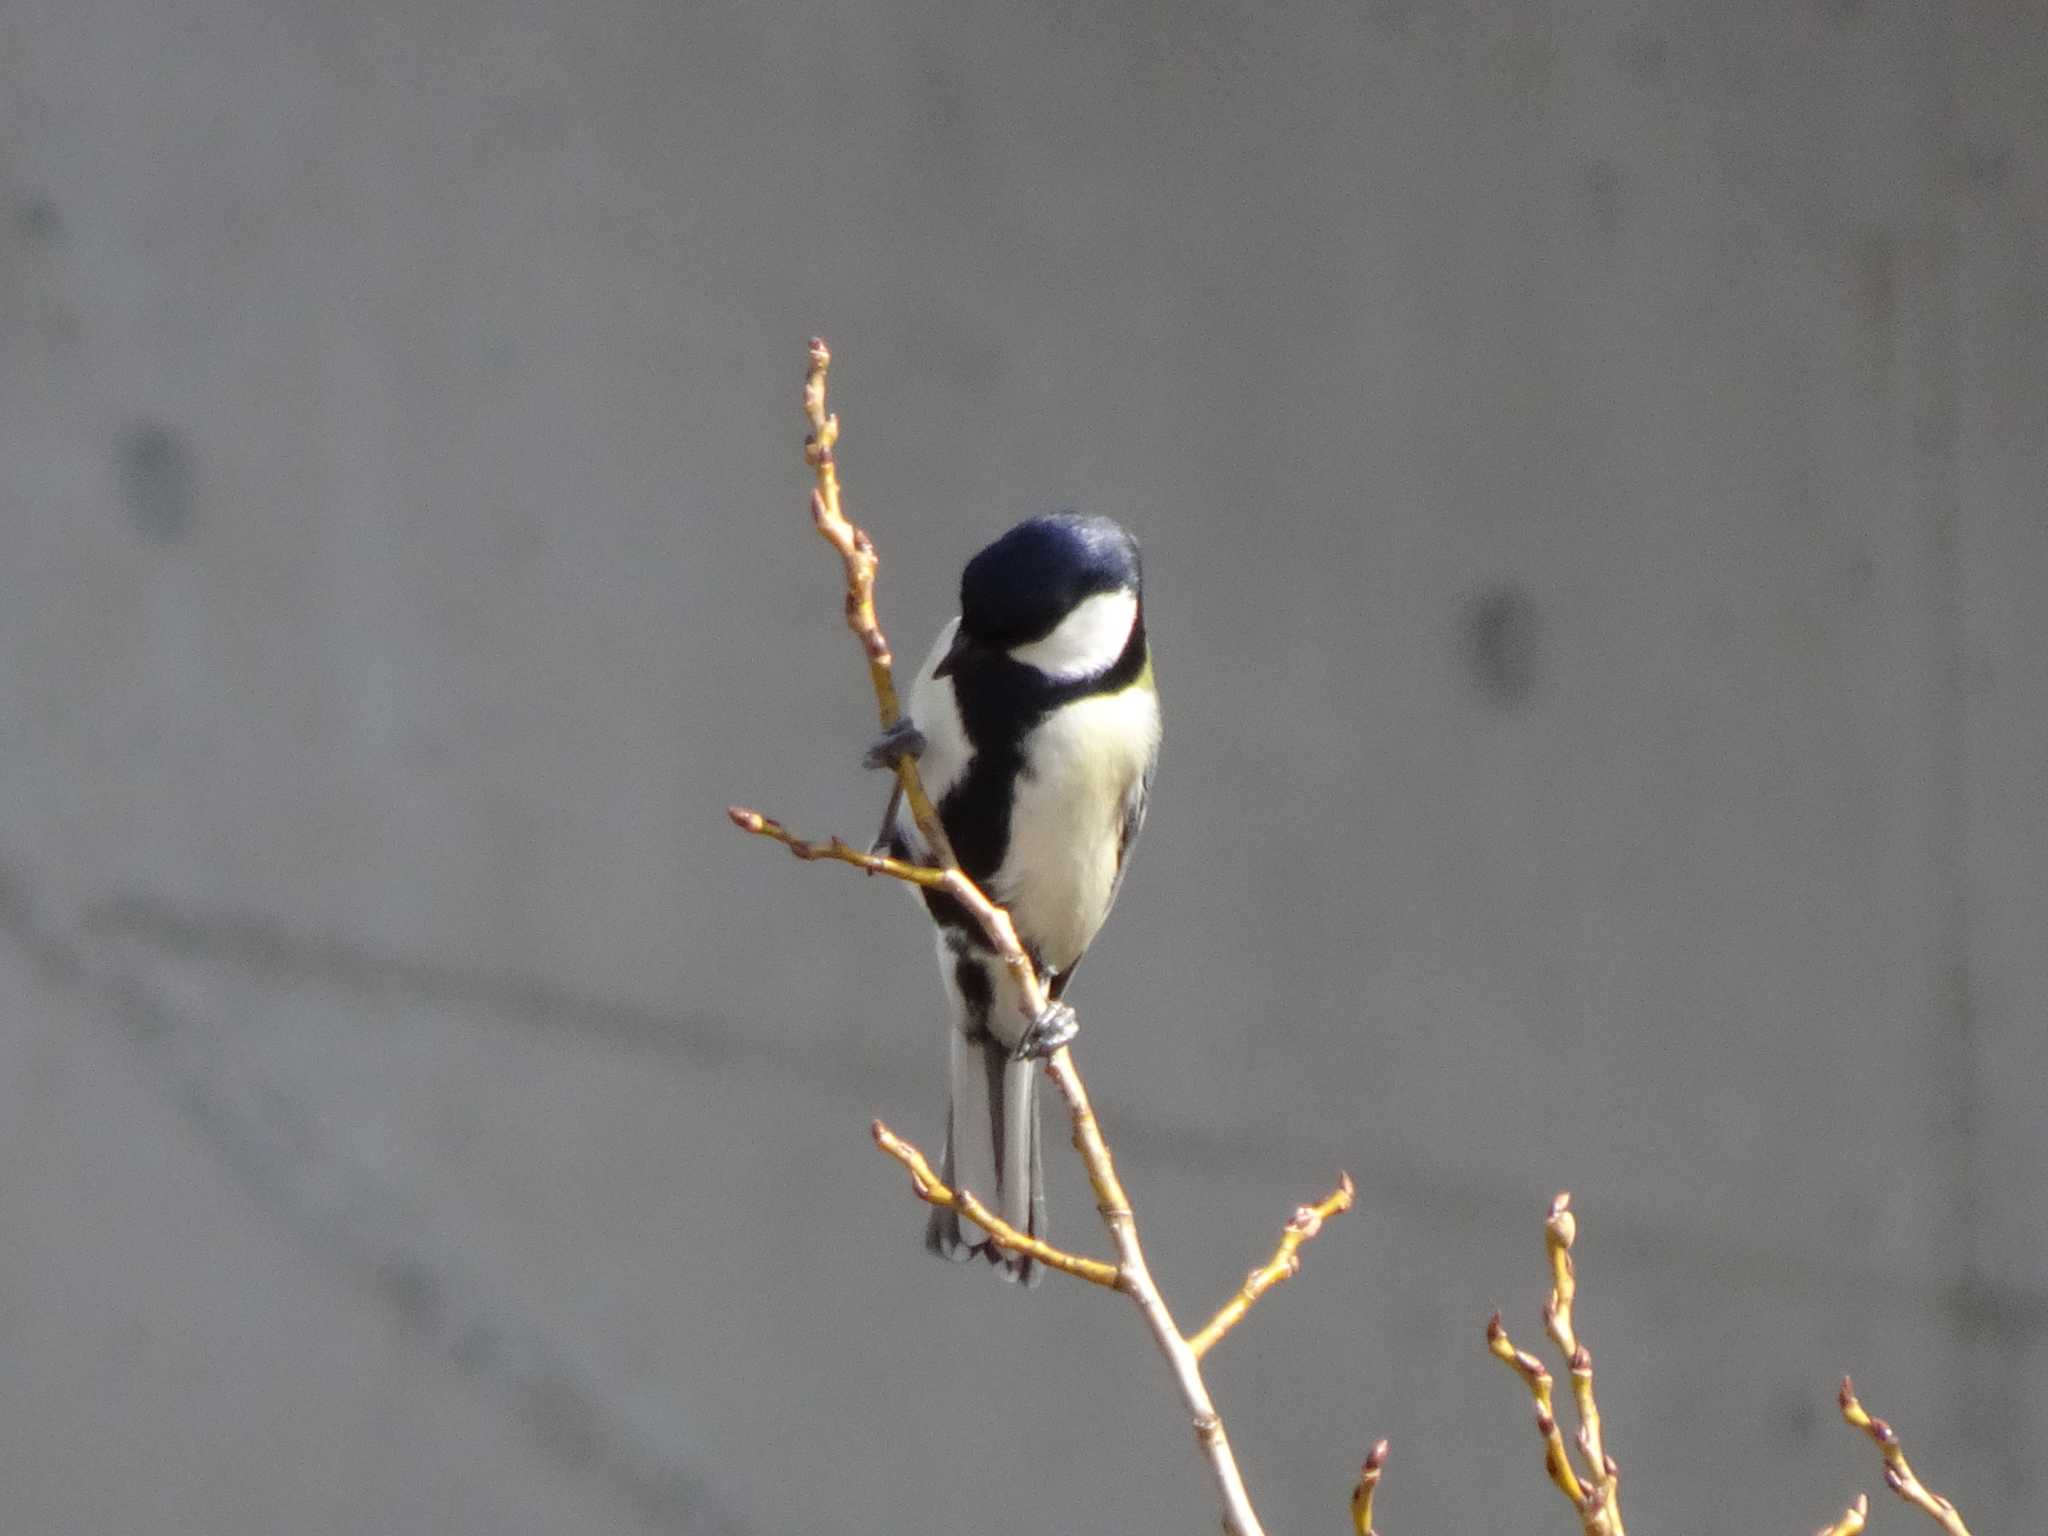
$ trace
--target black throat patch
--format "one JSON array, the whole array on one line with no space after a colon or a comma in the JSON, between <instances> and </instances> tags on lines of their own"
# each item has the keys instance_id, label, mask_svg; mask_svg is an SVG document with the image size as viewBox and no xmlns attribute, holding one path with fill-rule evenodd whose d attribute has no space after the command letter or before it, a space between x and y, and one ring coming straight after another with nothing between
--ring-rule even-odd
<instances>
[{"instance_id":1,"label":"black throat patch","mask_svg":"<svg viewBox=\"0 0 2048 1536\"><path fill-rule=\"evenodd\" d=\"M1026 738L1055 710L1082 699L1121 692L1142 678L1149 658L1141 600L1127 642L1117 659L1101 673L1081 679L1057 680L998 651L975 651L964 656L951 675L955 697L973 755L968 769L941 799L937 808L963 870L984 890L1007 854L1014 783L1027 769L1024 753ZM935 922L968 930L976 942L986 946L978 923L949 895L926 891L925 902Z\"/></svg>"}]
</instances>

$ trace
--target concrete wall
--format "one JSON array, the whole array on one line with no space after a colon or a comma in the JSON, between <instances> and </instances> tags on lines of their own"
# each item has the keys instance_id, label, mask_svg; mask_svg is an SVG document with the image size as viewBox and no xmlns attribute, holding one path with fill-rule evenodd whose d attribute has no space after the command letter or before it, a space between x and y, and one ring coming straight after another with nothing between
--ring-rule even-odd
<instances>
[{"instance_id":1,"label":"concrete wall","mask_svg":"<svg viewBox=\"0 0 2048 1536\"><path fill-rule=\"evenodd\" d=\"M873 1114L929 1140L940 1126L942 1020L916 913L846 872L803 870L725 827L730 799L855 836L873 824L881 787L853 765L872 720L824 551L805 530L796 393L808 333L833 339L850 500L884 544L884 613L909 651L943 618L959 563L1013 517L1063 504L1114 512L1146 540L1169 735L1153 821L1120 910L1078 989L1089 1069L1172 1301L1192 1318L1235 1284L1290 1208L1349 1167L1362 1204L1214 1363L1214 1383L1273 1531L1334 1530L1362 1446L1394 1439L1384 1529L1568 1528L1539 1474L1524 1400L1479 1345L1491 1307L1534 1337L1543 1202L1569 1185L1584 1212L1583 1311L1639 1527L1811 1530L1878 1474L1831 1408L1844 1368L1984 1531L2041 1526L2048 1422L2048 622L2048 36L2028 7L1888 3L1190 6L15 0L0 10L0 983L0 1525L11 1532L1206 1530L1211 1511L1149 1346L1125 1312L1068 1285L1023 1296L923 1258L909 1196L864 1138ZM1085 1186L1055 1170L1055 1232L1089 1233Z\"/></svg>"}]
</instances>

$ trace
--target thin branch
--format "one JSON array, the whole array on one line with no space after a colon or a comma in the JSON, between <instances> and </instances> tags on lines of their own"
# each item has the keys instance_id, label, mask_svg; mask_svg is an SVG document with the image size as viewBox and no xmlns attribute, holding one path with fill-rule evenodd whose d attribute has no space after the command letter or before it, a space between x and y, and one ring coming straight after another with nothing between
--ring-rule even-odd
<instances>
[{"instance_id":1,"label":"thin branch","mask_svg":"<svg viewBox=\"0 0 2048 1536\"><path fill-rule=\"evenodd\" d=\"M1585 1461L1590 1491L1606 1493L1608 1518L1613 1536L1625 1536L1618 1496L1619 1468L1606 1452L1594 1389L1591 1351L1576 1336L1573 1310L1576 1297L1576 1273L1571 1251L1576 1235L1576 1219L1571 1210L1569 1192L1560 1192L1554 1199L1545 1223L1546 1247L1552 1269L1553 1289L1544 1309L1546 1328L1567 1363L1572 1378L1574 1399L1580 1420L1579 1446Z\"/></svg>"},{"instance_id":2,"label":"thin branch","mask_svg":"<svg viewBox=\"0 0 2048 1536\"><path fill-rule=\"evenodd\" d=\"M1900 1498L1922 1510L1950 1536L1971 1536L1954 1504L1946 1498L1927 1489L1916 1476L1906 1458L1895 1430L1884 1420L1868 1413L1855 1395L1851 1378L1844 1376L1837 1398L1843 1417L1850 1425L1867 1433L1883 1454L1886 1485Z\"/></svg>"},{"instance_id":3,"label":"thin branch","mask_svg":"<svg viewBox=\"0 0 2048 1536\"><path fill-rule=\"evenodd\" d=\"M1576 1275L1571 1253L1577 1230L1568 1193L1560 1193L1553 1201L1544 1227L1553 1285L1542 1310L1547 1333L1566 1360L1581 1425L1576 1439L1584 1464L1583 1474L1574 1466L1555 1415L1552 1377L1540 1360L1514 1346L1497 1311L1489 1321L1486 1334L1489 1350L1522 1377L1534 1400L1537 1426L1545 1446L1545 1466L1548 1476L1578 1512L1586 1536L1625 1536L1619 1501L1620 1468L1605 1446L1593 1387L1592 1355L1575 1332Z\"/></svg>"},{"instance_id":4,"label":"thin branch","mask_svg":"<svg viewBox=\"0 0 2048 1536\"><path fill-rule=\"evenodd\" d=\"M1299 1271L1301 1246L1355 1199L1349 1176L1319 1205L1297 1209L1272 1256L1192 1339L1181 1334L1148 1269L1130 1206L1069 1048L1061 1047L1044 1065L1068 1105L1074 1139L1119 1257L1116 1264L1066 1252L1010 1226L968 1191L947 1188L918 1149L877 1121L871 1127L877 1145L907 1168L919 1199L958 1210L1002 1247L1133 1299L1172 1371L1221 1502L1226 1536L1263 1536L1222 1425L1201 1375L1200 1358L1243 1319L1266 1291ZM1594 1387L1592 1355L1576 1332L1575 1219L1562 1192L1551 1205L1545 1231L1553 1284L1543 1310L1546 1331L1568 1364L1580 1427L1576 1437L1586 1471L1576 1469L1555 1415L1553 1379L1540 1360L1514 1346L1497 1311L1487 1326L1488 1349L1519 1375L1531 1394L1548 1476L1578 1512L1586 1536L1625 1536L1619 1502L1620 1467L1606 1449ZM799 859L836 861L950 895L975 916L994 950L1015 974L1025 1007L1035 1016L1046 1011L1048 991L1005 910L990 900L962 870L911 754L896 759L896 780L934 863L928 866L864 852L836 837L808 842L761 813L733 806L727 814L742 830L781 842ZM803 402L810 429L804 455L816 476L810 507L816 529L841 556L845 577L845 617L867 660L881 726L886 732L902 719L890 647L875 615L874 586L879 560L872 539L843 515L836 461L839 421L825 406L830 353L823 340L812 340ZM1889 1425L1865 1412L1845 1377L1839 1398L1845 1420L1868 1433L1883 1453L1887 1486L1940 1524L1948 1536L1971 1536L1952 1503L1919 1483ZM1351 1501L1355 1536L1372 1536L1372 1504L1388 1449L1381 1440L1366 1458ZM1862 1536L1868 1502L1861 1497L1818 1536Z\"/></svg>"},{"instance_id":5,"label":"thin branch","mask_svg":"<svg viewBox=\"0 0 2048 1536\"><path fill-rule=\"evenodd\" d=\"M1017 977L1028 1002L1034 999L1041 1012L1045 1001L1044 986L1021 943L1007 911L991 902L957 865L941 868L918 865L858 849L837 836L814 840L801 839L781 823L749 808L728 806L728 818L742 830L782 843L795 857L806 862L836 861L924 888L945 891L976 917L993 947Z\"/></svg>"},{"instance_id":6,"label":"thin branch","mask_svg":"<svg viewBox=\"0 0 2048 1536\"><path fill-rule=\"evenodd\" d=\"M927 1203L956 1210L987 1232L1002 1247L1032 1257L1042 1263L1087 1282L1110 1289L1117 1289L1121 1280L1116 1265L1061 1250L1015 1228L997 1216L969 1191L950 1189L936 1176L923 1154L913 1145L897 1136L878 1120L872 1123L871 1132L878 1146L903 1164L910 1174L914 1193Z\"/></svg>"},{"instance_id":7,"label":"thin branch","mask_svg":"<svg viewBox=\"0 0 2048 1536\"><path fill-rule=\"evenodd\" d=\"M876 616L873 593L879 559L871 538L843 515L836 462L839 421L826 406L827 379L832 355L822 337L811 340L802 402L810 428L803 453L816 475L810 506L817 531L841 554L846 579L845 618L866 654L881 727L886 731L901 720L902 710L893 679L893 655ZM957 868L958 862L936 810L924 789L914 758L905 753L897 759L896 776L916 824L937 864Z\"/></svg>"},{"instance_id":8,"label":"thin branch","mask_svg":"<svg viewBox=\"0 0 2048 1536\"><path fill-rule=\"evenodd\" d=\"M947 890L958 899L964 894L959 886L972 891L971 882L953 879L957 871L916 865L856 848L836 836L820 840L802 840L780 823L746 807L730 806L727 812L729 819L743 830L783 843L796 858L805 861L837 860L874 874L886 875L923 888Z\"/></svg>"},{"instance_id":9,"label":"thin branch","mask_svg":"<svg viewBox=\"0 0 2048 1536\"><path fill-rule=\"evenodd\" d=\"M1299 1207L1285 1226L1275 1255L1262 1267L1251 1272L1240 1289L1188 1343L1192 1353L1199 1359L1240 1321L1269 1289L1298 1273L1301 1265L1299 1251L1303 1244L1317 1235L1328 1219L1353 1207L1355 1188L1348 1174L1340 1174L1340 1185L1318 1205Z\"/></svg>"},{"instance_id":10,"label":"thin branch","mask_svg":"<svg viewBox=\"0 0 2048 1536\"><path fill-rule=\"evenodd\" d=\"M1868 1499L1860 1493L1839 1520L1819 1531L1816 1536L1862 1536L1868 1516Z\"/></svg>"},{"instance_id":11,"label":"thin branch","mask_svg":"<svg viewBox=\"0 0 2048 1536\"><path fill-rule=\"evenodd\" d=\"M1068 1104L1074 1139L1118 1254L1113 1286L1132 1299L1169 1364L1222 1506L1224 1530L1231 1536L1264 1536L1193 1350L1175 1323L1146 1265L1129 1204L1068 1047L1051 1054L1045 1068ZM898 783L932 858L932 868L863 853L838 838L806 842L759 813L734 806L728 815L743 830L780 841L799 859L839 861L925 887L945 889L973 913L993 947L1017 978L1023 1005L1035 1017L1047 1011L1048 991L1005 910L993 903L965 876L919 776L914 758L905 753L896 763ZM877 620L873 596L878 557L872 539L843 515L836 463L839 421L825 406L830 353L823 340L812 340L803 405L811 428L804 453L817 478L810 505L817 530L841 555L846 580L845 617L864 650L882 728L886 731L902 718L890 648ZM877 1141L912 1171L914 1189L928 1201L943 1190L961 1211L1002 1244L1101 1285L1095 1261L1048 1248L996 1220L966 1191L946 1191L916 1149L877 1126Z\"/></svg>"},{"instance_id":12,"label":"thin branch","mask_svg":"<svg viewBox=\"0 0 2048 1536\"><path fill-rule=\"evenodd\" d=\"M1175 1322L1152 1277L1139 1240L1134 1217L1069 1048L1061 1047L1048 1058L1046 1068L1068 1104L1074 1144L1086 1167L1100 1213L1118 1250L1121 1290L1134 1301L1168 1363L1190 1417L1197 1444L1209 1467L1224 1513L1223 1529L1233 1536L1263 1536L1228 1440L1223 1422L1210 1397L1197 1360Z\"/></svg>"},{"instance_id":13,"label":"thin branch","mask_svg":"<svg viewBox=\"0 0 2048 1536\"><path fill-rule=\"evenodd\" d=\"M1351 1498L1351 1510L1355 1536L1377 1536L1372 1520L1374 1496L1388 1453L1388 1441L1382 1438L1372 1448L1364 1460L1359 1478Z\"/></svg>"},{"instance_id":14,"label":"thin branch","mask_svg":"<svg viewBox=\"0 0 2048 1536\"><path fill-rule=\"evenodd\" d=\"M1534 1401L1536 1427L1545 1444L1545 1471L1570 1503L1583 1514L1589 1498L1571 1463L1554 1412L1551 1375L1538 1358L1516 1347L1507 1333L1500 1313L1496 1311L1489 1321L1486 1334L1489 1350L1521 1376Z\"/></svg>"}]
</instances>

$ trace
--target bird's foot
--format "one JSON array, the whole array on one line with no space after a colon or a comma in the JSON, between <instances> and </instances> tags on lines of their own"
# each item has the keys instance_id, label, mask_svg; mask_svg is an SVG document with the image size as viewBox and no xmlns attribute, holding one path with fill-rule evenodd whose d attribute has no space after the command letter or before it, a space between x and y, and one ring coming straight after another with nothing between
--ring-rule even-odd
<instances>
[{"instance_id":1,"label":"bird's foot","mask_svg":"<svg viewBox=\"0 0 2048 1536\"><path fill-rule=\"evenodd\" d=\"M1071 1042L1078 1034L1078 1019L1074 1010L1063 1002L1052 1001L1027 1030L1014 1050L1014 1059L1043 1059Z\"/></svg>"},{"instance_id":2,"label":"bird's foot","mask_svg":"<svg viewBox=\"0 0 2048 1536\"><path fill-rule=\"evenodd\" d=\"M866 750L861 760L866 769L895 771L903 758L916 758L922 755L927 745L926 739L908 716L901 718L877 737Z\"/></svg>"}]
</instances>

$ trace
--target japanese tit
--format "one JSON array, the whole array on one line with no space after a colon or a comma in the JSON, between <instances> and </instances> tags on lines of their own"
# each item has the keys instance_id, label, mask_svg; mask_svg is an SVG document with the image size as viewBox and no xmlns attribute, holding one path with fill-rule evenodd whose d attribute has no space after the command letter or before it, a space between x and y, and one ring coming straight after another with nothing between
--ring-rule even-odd
<instances>
[{"instance_id":1,"label":"japanese tit","mask_svg":"<svg viewBox=\"0 0 2048 1536\"><path fill-rule=\"evenodd\" d=\"M978 1195L1014 1227L1043 1238L1047 1232L1034 1060L1073 1037L1075 1017L1062 996L1116 898L1132 846L1145 818L1162 729L1143 613L1139 549L1129 534L1108 518L1062 513L1024 520L975 556L962 573L959 616L944 628L912 688L907 722L878 742L869 760L879 766L910 750L963 869L991 899L1007 908L1054 1001L1043 1017L1030 1016L1012 974L992 952L977 922L948 895L923 893L938 930L938 960L950 1007L950 1100L941 1178ZM948 1209L933 1208L926 1246L956 1262L984 1256L1009 1280L1034 1281L1036 1262L1001 1250ZM900 794L892 799L880 840L899 857L922 861L929 856Z\"/></svg>"}]
</instances>

